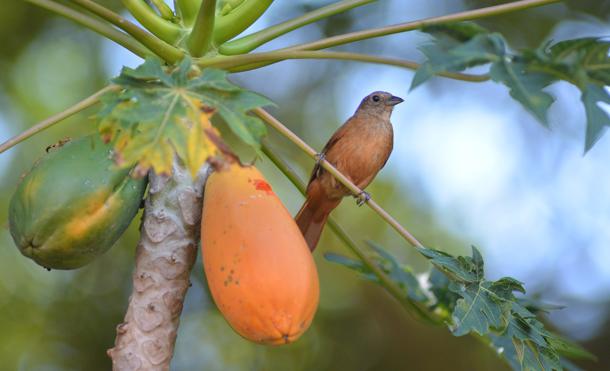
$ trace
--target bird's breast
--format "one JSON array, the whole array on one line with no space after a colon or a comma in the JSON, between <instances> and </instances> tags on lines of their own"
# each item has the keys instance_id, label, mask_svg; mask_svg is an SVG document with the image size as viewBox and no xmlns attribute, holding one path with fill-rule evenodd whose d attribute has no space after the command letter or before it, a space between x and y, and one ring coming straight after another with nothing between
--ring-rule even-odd
<instances>
[{"instance_id":1,"label":"bird's breast","mask_svg":"<svg viewBox=\"0 0 610 371\"><path fill-rule=\"evenodd\" d=\"M393 145L393 134L391 124L389 123L377 123L366 127L356 131L349 132L342 140L337 142L334 153L336 157L335 163L337 168L357 185L361 188L366 187L374 177L385 164L391 152Z\"/></svg>"}]
</instances>

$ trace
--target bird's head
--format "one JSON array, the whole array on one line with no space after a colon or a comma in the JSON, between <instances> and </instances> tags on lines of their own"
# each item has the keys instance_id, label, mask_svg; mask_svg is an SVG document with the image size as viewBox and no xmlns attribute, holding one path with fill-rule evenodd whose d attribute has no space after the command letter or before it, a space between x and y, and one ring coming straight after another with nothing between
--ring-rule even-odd
<instances>
[{"instance_id":1,"label":"bird's head","mask_svg":"<svg viewBox=\"0 0 610 371\"><path fill-rule=\"evenodd\" d=\"M356 114L361 114L374 115L389 119L395 105L403 102L404 100L387 92L381 91L375 91L364 98L358 108Z\"/></svg>"}]
</instances>

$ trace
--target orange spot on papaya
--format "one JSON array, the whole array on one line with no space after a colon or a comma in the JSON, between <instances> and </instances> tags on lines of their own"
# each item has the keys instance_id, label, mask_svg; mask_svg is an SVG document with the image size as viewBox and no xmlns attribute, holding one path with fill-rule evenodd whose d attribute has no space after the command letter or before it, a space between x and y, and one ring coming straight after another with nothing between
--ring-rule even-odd
<instances>
[{"instance_id":1,"label":"orange spot on papaya","mask_svg":"<svg viewBox=\"0 0 610 371\"><path fill-rule=\"evenodd\" d=\"M255 179L254 182L255 187L257 190L264 191L266 194L271 195L273 194L273 191L270 185L265 181L261 179Z\"/></svg>"}]
</instances>

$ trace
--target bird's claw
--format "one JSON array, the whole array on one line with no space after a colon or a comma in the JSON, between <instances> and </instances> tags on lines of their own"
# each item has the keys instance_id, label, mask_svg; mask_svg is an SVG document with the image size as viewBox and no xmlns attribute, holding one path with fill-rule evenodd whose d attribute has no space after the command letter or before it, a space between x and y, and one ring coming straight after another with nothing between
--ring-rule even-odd
<instances>
[{"instance_id":1,"label":"bird's claw","mask_svg":"<svg viewBox=\"0 0 610 371\"><path fill-rule=\"evenodd\" d=\"M362 191L357 195L355 196L356 200L358 206L361 206L368 202L371 198L370 194L364 191Z\"/></svg>"},{"instance_id":2,"label":"bird's claw","mask_svg":"<svg viewBox=\"0 0 610 371\"><path fill-rule=\"evenodd\" d=\"M326 154L323 152L319 153L318 152L315 156L316 161L316 165L320 165L322 161L324 161L326 157Z\"/></svg>"}]
</instances>

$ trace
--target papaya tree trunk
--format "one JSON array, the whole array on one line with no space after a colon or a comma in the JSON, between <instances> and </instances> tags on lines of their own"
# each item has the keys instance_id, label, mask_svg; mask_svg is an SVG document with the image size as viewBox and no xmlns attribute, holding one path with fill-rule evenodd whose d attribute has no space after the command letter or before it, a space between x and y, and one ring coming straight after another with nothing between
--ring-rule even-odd
<instances>
[{"instance_id":1,"label":"papaya tree trunk","mask_svg":"<svg viewBox=\"0 0 610 371\"><path fill-rule=\"evenodd\" d=\"M199 239L203 189L208 169L205 165L194 180L181 163L175 160L171 177L151 174L147 199L140 229L141 234L136 253L136 264L132 279L133 287L124 321L118 325L114 348L108 350L115 371L156 370L168 370L173 353L181 313L185 296L190 284L189 275L196 258Z\"/></svg>"}]
</instances>

